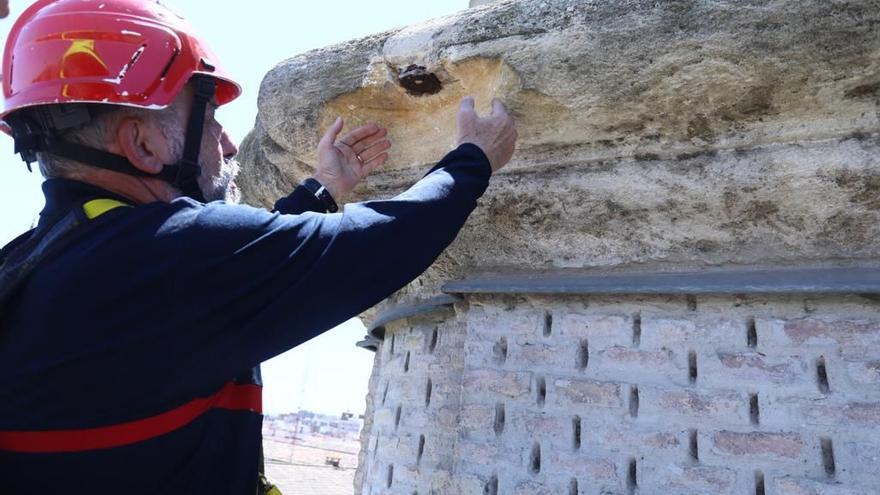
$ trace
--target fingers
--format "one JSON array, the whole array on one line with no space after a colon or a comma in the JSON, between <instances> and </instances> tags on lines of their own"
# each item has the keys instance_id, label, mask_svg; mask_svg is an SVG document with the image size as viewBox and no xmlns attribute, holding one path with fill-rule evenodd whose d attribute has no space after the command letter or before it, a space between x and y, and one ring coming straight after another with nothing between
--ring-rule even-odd
<instances>
[{"instance_id":1,"label":"fingers","mask_svg":"<svg viewBox=\"0 0 880 495\"><path fill-rule=\"evenodd\" d=\"M492 101L492 117L506 117L509 115L506 107L500 99L494 98Z\"/></svg>"},{"instance_id":2,"label":"fingers","mask_svg":"<svg viewBox=\"0 0 880 495\"><path fill-rule=\"evenodd\" d=\"M341 138L339 142L353 149L354 149L356 144L363 140L374 136L379 133L386 133L385 129L374 123L369 123L356 128Z\"/></svg>"},{"instance_id":3,"label":"fingers","mask_svg":"<svg viewBox=\"0 0 880 495\"><path fill-rule=\"evenodd\" d=\"M376 169L387 161L389 154L383 152L364 162L363 169L364 176L368 175Z\"/></svg>"},{"instance_id":4,"label":"fingers","mask_svg":"<svg viewBox=\"0 0 880 495\"><path fill-rule=\"evenodd\" d=\"M368 162L389 149L392 145L389 140L382 140L382 141L358 153L358 155L364 164L368 163Z\"/></svg>"},{"instance_id":5,"label":"fingers","mask_svg":"<svg viewBox=\"0 0 880 495\"><path fill-rule=\"evenodd\" d=\"M471 96L467 96L462 99L460 106L459 113L475 113L474 106L475 108L475 99Z\"/></svg>"},{"instance_id":6,"label":"fingers","mask_svg":"<svg viewBox=\"0 0 880 495\"><path fill-rule=\"evenodd\" d=\"M318 149L329 149L336 140L336 138L343 127L344 123L343 118L338 117L325 132L319 143Z\"/></svg>"},{"instance_id":7,"label":"fingers","mask_svg":"<svg viewBox=\"0 0 880 495\"><path fill-rule=\"evenodd\" d=\"M387 130L380 127L379 131L360 140L353 143L351 147L354 152L362 155L364 151L382 142L386 142Z\"/></svg>"}]
</instances>

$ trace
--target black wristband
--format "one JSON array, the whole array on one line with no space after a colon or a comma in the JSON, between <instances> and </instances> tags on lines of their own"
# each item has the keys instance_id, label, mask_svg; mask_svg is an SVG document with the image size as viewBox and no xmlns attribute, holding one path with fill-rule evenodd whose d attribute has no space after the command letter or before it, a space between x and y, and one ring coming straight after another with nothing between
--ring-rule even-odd
<instances>
[{"instance_id":1,"label":"black wristband","mask_svg":"<svg viewBox=\"0 0 880 495\"><path fill-rule=\"evenodd\" d=\"M338 212L338 206L330 193L320 182L313 178L307 178L301 184L308 190L324 205L326 212L333 213Z\"/></svg>"}]
</instances>

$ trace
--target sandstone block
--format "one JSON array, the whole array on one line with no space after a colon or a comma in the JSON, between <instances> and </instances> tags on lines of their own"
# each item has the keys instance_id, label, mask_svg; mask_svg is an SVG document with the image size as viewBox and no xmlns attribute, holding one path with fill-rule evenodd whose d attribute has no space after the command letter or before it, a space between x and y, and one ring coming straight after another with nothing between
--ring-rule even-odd
<instances>
[{"instance_id":1,"label":"sandstone block","mask_svg":"<svg viewBox=\"0 0 880 495\"><path fill-rule=\"evenodd\" d=\"M777 493L781 495L876 495L876 487L866 486L860 487L848 485L842 485L833 481L825 481L787 476L779 476L772 480L772 485Z\"/></svg>"},{"instance_id":2,"label":"sandstone block","mask_svg":"<svg viewBox=\"0 0 880 495\"><path fill-rule=\"evenodd\" d=\"M535 341L542 330L543 312L528 309L512 311L501 311L494 308L480 310L468 315L467 320L468 335L494 336L498 337L503 336L513 341L520 342Z\"/></svg>"},{"instance_id":3,"label":"sandstone block","mask_svg":"<svg viewBox=\"0 0 880 495\"><path fill-rule=\"evenodd\" d=\"M633 318L615 315L594 315L573 313L564 315L560 319L559 324L560 336L564 338L569 342L579 342L585 339L591 349L603 349L609 347L631 345L633 340Z\"/></svg>"},{"instance_id":4,"label":"sandstone block","mask_svg":"<svg viewBox=\"0 0 880 495\"><path fill-rule=\"evenodd\" d=\"M639 387L640 396L638 416L640 420L653 421L660 424L667 423L669 418L674 417L696 424L704 422L710 424L745 425L749 423L749 399L744 393L730 391L696 390L684 388Z\"/></svg>"},{"instance_id":5,"label":"sandstone block","mask_svg":"<svg viewBox=\"0 0 880 495\"><path fill-rule=\"evenodd\" d=\"M834 353L839 352L845 357L860 358L880 357L880 320L867 319L851 320L829 320L813 318L804 319L764 321L760 331L762 335L768 338L776 345L790 347L816 349L822 352Z\"/></svg>"},{"instance_id":6,"label":"sandstone block","mask_svg":"<svg viewBox=\"0 0 880 495\"><path fill-rule=\"evenodd\" d=\"M767 399L768 407L762 409L762 422L771 425L795 424L806 425L814 425L837 428L852 431L857 431L861 429L873 429L880 425L880 402L862 402L856 401L846 402L829 398L825 399L812 400L801 397L771 397Z\"/></svg>"},{"instance_id":7,"label":"sandstone block","mask_svg":"<svg viewBox=\"0 0 880 495\"><path fill-rule=\"evenodd\" d=\"M755 352L733 353L720 352L701 356L700 365L700 383L705 386L735 388L747 390L774 389L778 390L780 387L814 391L816 387L816 370L812 363L798 356L770 356Z\"/></svg>"},{"instance_id":8,"label":"sandstone block","mask_svg":"<svg viewBox=\"0 0 880 495\"><path fill-rule=\"evenodd\" d=\"M588 453L554 450L546 455L546 473L560 477L575 477L586 486L593 487L605 486L610 487L620 486L620 479L618 475L619 468L612 460L601 457L593 457ZM542 473L545 469L542 463Z\"/></svg>"},{"instance_id":9,"label":"sandstone block","mask_svg":"<svg viewBox=\"0 0 880 495\"><path fill-rule=\"evenodd\" d=\"M669 349L651 350L643 350L638 348L619 346L615 346L590 353L589 365L584 369L588 375L607 380L624 380L638 384L668 384L685 385L689 383L687 350L683 353Z\"/></svg>"},{"instance_id":10,"label":"sandstone block","mask_svg":"<svg viewBox=\"0 0 880 495\"><path fill-rule=\"evenodd\" d=\"M723 430L712 434L712 447L718 454L740 457L748 457L793 460L801 459L806 444L800 434L788 432L765 432L761 431L745 432Z\"/></svg>"},{"instance_id":11,"label":"sandstone block","mask_svg":"<svg viewBox=\"0 0 880 495\"><path fill-rule=\"evenodd\" d=\"M709 350L729 350L746 348L746 322L737 320L713 319L706 321L701 318L663 318L650 313L642 313L640 347L645 349L656 350L670 349L679 352L698 347Z\"/></svg>"},{"instance_id":12,"label":"sandstone block","mask_svg":"<svg viewBox=\"0 0 880 495\"><path fill-rule=\"evenodd\" d=\"M711 466L692 466L664 463L645 467L641 471L641 485L646 487L658 493L673 493L683 495L700 495L710 493L733 493L737 480L737 474L735 470L727 467Z\"/></svg>"},{"instance_id":13,"label":"sandstone block","mask_svg":"<svg viewBox=\"0 0 880 495\"><path fill-rule=\"evenodd\" d=\"M867 393L880 390L880 360L871 360L866 362L846 362L834 361L840 363L845 370L846 374L851 382L859 386L864 386L863 392Z\"/></svg>"},{"instance_id":14,"label":"sandstone block","mask_svg":"<svg viewBox=\"0 0 880 495\"><path fill-rule=\"evenodd\" d=\"M612 453L656 455L660 452L665 459L674 452L679 450L683 451L683 447L687 442L687 431L665 431L661 428L657 428L658 431L652 430L647 426L642 426L643 429L624 429L619 426L587 421L582 429L583 435L581 450L587 453L596 452L608 452Z\"/></svg>"},{"instance_id":15,"label":"sandstone block","mask_svg":"<svg viewBox=\"0 0 880 495\"><path fill-rule=\"evenodd\" d=\"M493 431L495 408L484 404L465 404L461 406L460 421L460 427L466 431L481 432L487 436Z\"/></svg>"},{"instance_id":16,"label":"sandstone block","mask_svg":"<svg viewBox=\"0 0 880 495\"><path fill-rule=\"evenodd\" d=\"M573 436L572 421L570 417L555 414L543 413L536 414L533 410L525 408L517 408L515 404L506 407L505 413L507 417L506 425L502 436L505 442L511 445L524 445L530 441L540 441L546 451L569 450L573 449Z\"/></svg>"},{"instance_id":17,"label":"sandstone block","mask_svg":"<svg viewBox=\"0 0 880 495\"><path fill-rule=\"evenodd\" d=\"M560 378L553 381L555 393L554 398L555 405L560 407L581 406L588 406L608 408L619 408L623 405L621 397L621 384L579 379L566 379Z\"/></svg>"},{"instance_id":18,"label":"sandstone block","mask_svg":"<svg viewBox=\"0 0 880 495\"><path fill-rule=\"evenodd\" d=\"M463 396L467 397L471 396L504 399L502 398L518 399L529 395L531 391L532 373L480 369L473 369L464 371L463 384Z\"/></svg>"}]
</instances>

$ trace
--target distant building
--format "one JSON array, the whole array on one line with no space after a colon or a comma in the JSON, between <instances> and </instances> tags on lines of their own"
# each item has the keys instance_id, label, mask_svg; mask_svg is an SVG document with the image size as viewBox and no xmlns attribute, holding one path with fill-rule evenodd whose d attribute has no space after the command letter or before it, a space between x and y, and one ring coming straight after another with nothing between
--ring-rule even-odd
<instances>
[{"instance_id":1,"label":"distant building","mask_svg":"<svg viewBox=\"0 0 880 495\"><path fill-rule=\"evenodd\" d=\"M363 426L363 415L358 415L348 412L343 413L339 416L319 414L308 411L301 411L297 413L285 413L277 415L266 415L263 424L263 436L278 439L292 439L296 437L303 437L313 435L321 435L335 438L357 440Z\"/></svg>"}]
</instances>

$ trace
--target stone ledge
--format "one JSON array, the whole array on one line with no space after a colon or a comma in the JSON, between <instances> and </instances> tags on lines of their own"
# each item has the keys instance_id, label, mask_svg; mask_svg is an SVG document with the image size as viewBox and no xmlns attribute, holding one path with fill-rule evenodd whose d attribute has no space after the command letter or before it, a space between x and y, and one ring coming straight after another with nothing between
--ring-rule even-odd
<instances>
[{"instance_id":1,"label":"stone ledge","mask_svg":"<svg viewBox=\"0 0 880 495\"><path fill-rule=\"evenodd\" d=\"M642 294L880 294L880 268L866 266L845 268L770 268L744 270L720 269L685 272L579 273L575 270L533 274L488 275L447 282L441 289L448 294L558 294L581 295L592 294L611 295Z\"/></svg>"}]
</instances>

